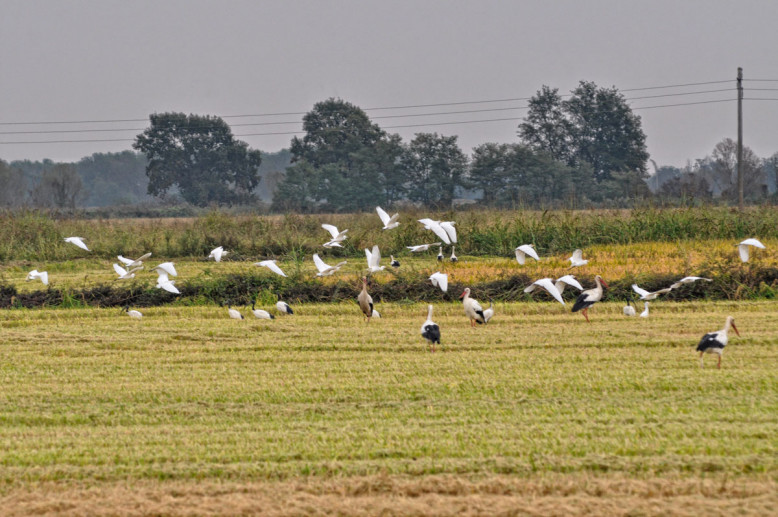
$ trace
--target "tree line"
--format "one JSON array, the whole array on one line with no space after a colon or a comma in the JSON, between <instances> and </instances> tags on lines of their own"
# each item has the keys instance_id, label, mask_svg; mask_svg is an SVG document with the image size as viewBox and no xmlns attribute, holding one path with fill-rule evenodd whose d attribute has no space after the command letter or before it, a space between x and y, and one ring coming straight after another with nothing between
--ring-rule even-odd
<instances>
[{"instance_id":1,"label":"tree line","mask_svg":"<svg viewBox=\"0 0 778 517\"><path fill-rule=\"evenodd\" d=\"M409 143L379 127L360 107L334 97L315 104L303 118L303 136L292 138L289 149L276 153L263 153L236 139L227 123L219 117L177 113L151 114L148 127L133 141L134 152L95 154L74 164L43 162L0 162L0 206L30 205L69 208L146 202L155 199L181 200L196 206L253 204L262 199L278 212L352 211L371 210L374 206L410 203L447 210L460 198L496 207L630 206L635 200L655 196L666 201L722 199L728 201L735 199L736 144L729 138L716 144L711 154L682 168L653 166L655 172L649 175L646 139L640 121L617 88L604 88L583 80L569 95L562 96L557 89L544 86L530 99L527 114L517 127L515 143L485 143L474 148L469 156L459 147L456 136L418 132ZM765 160L744 148L745 192L752 202L775 196L778 153Z\"/></svg>"}]
</instances>

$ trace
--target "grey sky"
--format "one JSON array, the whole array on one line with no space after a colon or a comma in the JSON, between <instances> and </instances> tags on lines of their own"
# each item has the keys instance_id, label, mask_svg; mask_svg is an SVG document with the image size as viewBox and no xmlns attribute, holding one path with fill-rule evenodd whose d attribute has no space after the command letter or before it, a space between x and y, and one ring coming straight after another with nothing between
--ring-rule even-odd
<instances>
[{"instance_id":1,"label":"grey sky","mask_svg":"<svg viewBox=\"0 0 778 517\"><path fill-rule=\"evenodd\" d=\"M177 111L202 114L230 115L309 111L315 102L336 96L365 108L530 97L545 83L567 94L581 79L625 89L732 79L731 83L658 91L624 92L627 97L728 88L734 91L632 101L632 108L735 97L734 82L737 66L745 68L746 88L778 88L778 82L753 83L747 79L778 79L777 1L626 1L264 1L80 1L0 0L0 122L57 121L146 118L150 112ZM650 154L660 164L680 165L709 153L720 138L736 136L736 102L729 102L635 111L642 117ZM76 160L91 153L128 150L137 131L122 132L0 135L0 141L122 138L126 141L56 144L0 145L0 159L33 159ZM515 142L517 120L468 124L389 129L409 141L417 131L457 134L465 152L484 142ZM778 151L778 101L750 101L745 104L745 143L763 158ZM375 119L382 127L437 122L522 117L526 111L498 111L423 117ZM0 125L0 132L146 127L142 121L117 123L50 126ZM404 110L368 111L371 117L392 115L523 106L524 101ZM254 148L272 152L289 145L290 135L240 137ZM235 135L299 130L300 124L233 127ZM301 116L226 119L230 124L300 120ZM778 98L778 91L746 92L746 96Z\"/></svg>"}]
</instances>

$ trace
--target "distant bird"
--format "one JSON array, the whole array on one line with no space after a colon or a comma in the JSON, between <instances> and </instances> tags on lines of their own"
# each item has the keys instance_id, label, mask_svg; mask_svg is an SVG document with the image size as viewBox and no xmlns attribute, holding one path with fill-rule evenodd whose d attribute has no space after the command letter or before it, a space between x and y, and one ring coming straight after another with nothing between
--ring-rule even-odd
<instances>
[{"instance_id":1,"label":"distant bird","mask_svg":"<svg viewBox=\"0 0 778 517\"><path fill-rule=\"evenodd\" d=\"M574 275L564 275L556 280L554 284L560 294L564 291L565 287L568 285L577 289L580 291L583 291L583 286L575 279Z\"/></svg>"},{"instance_id":2,"label":"distant bird","mask_svg":"<svg viewBox=\"0 0 778 517\"><path fill-rule=\"evenodd\" d=\"M165 262L158 265L151 269L152 271L157 270L161 270L172 276L176 276L178 275L173 262Z\"/></svg>"},{"instance_id":3,"label":"distant bird","mask_svg":"<svg viewBox=\"0 0 778 517\"><path fill-rule=\"evenodd\" d=\"M738 249L741 261L744 262L748 262L750 257L749 252L749 246L753 246L761 249L765 249L765 247L758 239L750 238L745 240L738 244Z\"/></svg>"},{"instance_id":4,"label":"distant bird","mask_svg":"<svg viewBox=\"0 0 778 517\"><path fill-rule=\"evenodd\" d=\"M328 276L332 275L340 269L344 265L348 262L347 261L343 261L339 263L334 266L330 266L323 261L318 255L319 254L313 253L313 260L316 267L319 272L316 276Z\"/></svg>"},{"instance_id":5,"label":"distant bird","mask_svg":"<svg viewBox=\"0 0 778 517\"><path fill-rule=\"evenodd\" d=\"M381 258L380 251L378 245L373 245L372 251L366 248L365 251L367 262L368 267L367 268L371 273L375 273L384 270L386 266L380 266L380 262Z\"/></svg>"},{"instance_id":6,"label":"distant bird","mask_svg":"<svg viewBox=\"0 0 778 517\"><path fill-rule=\"evenodd\" d=\"M450 261L453 262L457 262L458 260L458 259L454 252L455 248L456 247L452 246L452 252L450 257Z\"/></svg>"},{"instance_id":7,"label":"distant bird","mask_svg":"<svg viewBox=\"0 0 778 517\"><path fill-rule=\"evenodd\" d=\"M391 262L390 263L391 267L395 268L395 269L400 267L400 262L393 257L393 255L390 255Z\"/></svg>"},{"instance_id":8,"label":"distant bird","mask_svg":"<svg viewBox=\"0 0 778 517\"><path fill-rule=\"evenodd\" d=\"M448 282L448 275L440 272L437 272L432 274L429 278L433 285L440 288L443 292L447 292Z\"/></svg>"},{"instance_id":9,"label":"distant bird","mask_svg":"<svg viewBox=\"0 0 778 517\"><path fill-rule=\"evenodd\" d=\"M649 316L649 303L650 302L646 301L644 303L644 310L641 312L640 317L644 318L648 318Z\"/></svg>"},{"instance_id":10,"label":"distant bird","mask_svg":"<svg viewBox=\"0 0 778 517\"><path fill-rule=\"evenodd\" d=\"M48 272L40 272L36 269L31 271L27 274L26 281L35 280L39 280L45 285L49 284Z\"/></svg>"},{"instance_id":11,"label":"distant bird","mask_svg":"<svg viewBox=\"0 0 778 517\"><path fill-rule=\"evenodd\" d=\"M362 281L362 289L358 296L358 302L360 307L366 318L367 323L369 323L370 319L373 315L374 312L373 307L373 301L372 297L368 294L367 289L367 278L363 276Z\"/></svg>"},{"instance_id":12,"label":"distant bird","mask_svg":"<svg viewBox=\"0 0 778 517\"><path fill-rule=\"evenodd\" d=\"M582 249L575 249L571 257L568 259L571 263L570 269L576 267L585 266L589 261L582 258Z\"/></svg>"},{"instance_id":13,"label":"distant bird","mask_svg":"<svg viewBox=\"0 0 778 517\"><path fill-rule=\"evenodd\" d=\"M386 230L392 229L397 227L400 223L397 221L399 217L399 213L395 213L391 218L381 207L376 207L376 211L383 224L383 229Z\"/></svg>"},{"instance_id":14,"label":"distant bird","mask_svg":"<svg viewBox=\"0 0 778 517\"><path fill-rule=\"evenodd\" d=\"M114 263L113 268L117 275L119 280L128 279L134 278L136 272L143 269L142 265L128 270L123 268L116 263Z\"/></svg>"},{"instance_id":15,"label":"distant bird","mask_svg":"<svg viewBox=\"0 0 778 517\"><path fill-rule=\"evenodd\" d=\"M435 343L440 344L440 339L441 335L439 326L432 321L433 306L428 304L428 311L427 320L421 325L421 336L428 341L429 347L430 345L433 353L435 350Z\"/></svg>"},{"instance_id":16,"label":"distant bird","mask_svg":"<svg viewBox=\"0 0 778 517\"><path fill-rule=\"evenodd\" d=\"M724 348L728 341L728 332L731 327L739 337L740 335L734 323L734 317L728 316L726 320L725 327L721 330L704 335L695 350L700 352L700 366L704 368L703 353L714 353L719 355L717 367L721 369L721 360Z\"/></svg>"},{"instance_id":17,"label":"distant bird","mask_svg":"<svg viewBox=\"0 0 778 517\"><path fill-rule=\"evenodd\" d=\"M437 256L437 260L440 262L442 262L444 258L442 250L442 246L440 247L439 248L439 252Z\"/></svg>"},{"instance_id":18,"label":"distant bird","mask_svg":"<svg viewBox=\"0 0 778 517\"><path fill-rule=\"evenodd\" d=\"M210 251L209 256L208 254L207 260L214 259L215 262L220 262L223 256L227 256L228 252L224 250L222 246L220 246Z\"/></svg>"},{"instance_id":19,"label":"distant bird","mask_svg":"<svg viewBox=\"0 0 778 517\"><path fill-rule=\"evenodd\" d=\"M276 260L265 260L260 262L254 264L254 265L268 268L268 269L277 274L281 276L286 277L287 276L276 263Z\"/></svg>"},{"instance_id":20,"label":"distant bird","mask_svg":"<svg viewBox=\"0 0 778 517\"><path fill-rule=\"evenodd\" d=\"M635 316L636 314L636 309L632 306L632 302L629 300L627 300L627 305L623 307L623 314L626 316Z\"/></svg>"},{"instance_id":21,"label":"distant bird","mask_svg":"<svg viewBox=\"0 0 778 517\"><path fill-rule=\"evenodd\" d=\"M437 236L446 244L451 244L451 240L449 235L447 231L441 226L440 221L436 221L428 218L424 218L417 221L424 225L425 229L430 230ZM437 243L438 245L441 243Z\"/></svg>"},{"instance_id":22,"label":"distant bird","mask_svg":"<svg viewBox=\"0 0 778 517\"><path fill-rule=\"evenodd\" d=\"M490 303L490 307L489 308L484 310L483 312L484 316L484 323L487 324L494 315L495 311L494 312L493 302L491 298L489 299Z\"/></svg>"},{"instance_id":23,"label":"distant bird","mask_svg":"<svg viewBox=\"0 0 778 517\"><path fill-rule=\"evenodd\" d=\"M526 256L530 256L538 262L539 258L532 244L527 244L519 246L515 249L515 254L517 262L521 265L524 265L526 260Z\"/></svg>"},{"instance_id":24,"label":"distant bird","mask_svg":"<svg viewBox=\"0 0 778 517\"><path fill-rule=\"evenodd\" d=\"M169 280L169 275L177 276L177 273L172 262L166 262L159 265L152 269L152 271L156 271L158 275L157 285L154 287L162 289L175 294L180 294L180 292L174 285L174 281Z\"/></svg>"},{"instance_id":25,"label":"distant bird","mask_svg":"<svg viewBox=\"0 0 778 517\"><path fill-rule=\"evenodd\" d=\"M64 239L64 241L75 245L87 251L90 251L84 242L82 237L69 237Z\"/></svg>"},{"instance_id":26,"label":"distant bird","mask_svg":"<svg viewBox=\"0 0 778 517\"><path fill-rule=\"evenodd\" d=\"M276 309L281 313L289 315L293 315L294 313L292 309L287 303L280 300L276 302Z\"/></svg>"},{"instance_id":27,"label":"distant bird","mask_svg":"<svg viewBox=\"0 0 778 517\"><path fill-rule=\"evenodd\" d=\"M418 245L414 246L405 246L412 252L419 252L426 251L432 246L439 245L442 243L438 242L434 242L436 243Z\"/></svg>"},{"instance_id":28,"label":"distant bird","mask_svg":"<svg viewBox=\"0 0 778 517\"><path fill-rule=\"evenodd\" d=\"M457 244L457 233L454 225L457 224L453 221L445 221L439 223L440 227L445 231L449 238L452 244Z\"/></svg>"},{"instance_id":29,"label":"distant bird","mask_svg":"<svg viewBox=\"0 0 778 517\"><path fill-rule=\"evenodd\" d=\"M346 234L349 230L347 229L341 232L336 226L328 224L322 224L321 227L326 230L332 235L332 239L323 245L325 247L342 247L341 242L347 238Z\"/></svg>"},{"instance_id":30,"label":"distant bird","mask_svg":"<svg viewBox=\"0 0 778 517\"><path fill-rule=\"evenodd\" d=\"M129 317L133 319L137 319L139 320L143 317L142 313L136 310L133 310L129 309L129 306L125 306L122 308L122 312L126 312Z\"/></svg>"},{"instance_id":31,"label":"distant bird","mask_svg":"<svg viewBox=\"0 0 778 517\"><path fill-rule=\"evenodd\" d=\"M231 319L243 320L244 318L242 314L236 309L231 308L231 305L229 301L226 304L228 310L228 314ZM222 302L222 306L224 306L226 302Z\"/></svg>"},{"instance_id":32,"label":"distant bird","mask_svg":"<svg viewBox=\"0 0 778 517\"><path fill-rule=\"evenodd\" d=\"M470 320L471 327L475 327L476 323L481 324L485 323L484 311L478 301L470 297L471 289L466 287L460 297L463 302L464 311Z\"/></svg>"},{"instance_id":33,"label":"distant bird","mask_svg":"<svg viewBox=\"0 0 778 517\"><path fill-rule=\"evenodd\" d=\"M276 318L267 311L262 309L255 309L255 302L252 302L251 311L255 318L262 319L268 319L272 320Z\"/></svg>"},{"instance_id":34,"label":"distant bird","mask_svg":"<svg viewBox=\"0 0 778 517\"><path fill-rule=\"evenodd\" d=\"M530 293L534 291L537 287L541 287L547 291L558 301L565 306L565 303L559 291L551 278L543 278L532 283L531 285L524 289L524 293Z\"/></svg>"},{"instance_id":35,"label":"distant bird","mask_svg":"<svg viewBox=\"0 0 778 517\"><path fill-rule=\"evenodd\" d=\"M632 284L633 291L640 295L640 300L646 301L655 300L659 296L667 293L671 291L672 287L662 289L652 292L646 290L641 288L636 284Z\"/></svg>"},{"instance_id":36,"label":"distant bird","mask_svg":"<svg viewBox=\"0 0 778 517\"><path fill-rule=\"evenodd\" d=\"M372 318L381 319L381 316L377 309L374 308L372 312Z\"/></svg>"},{"instance_id":37,"label":"distant bird","mask_svg":"<svg viewBox=\"0 0 778 517\"><path fill-rule=\"evenodd\" d=\"M572 309L572 312L576 312L581 311L588 323L589 321L587 313L590 307L601 300L603 296L603 287L608 288L607 284L600 275L595 275L596 288L583 291L578 297Z\"/></svg>"},{"instance_id":38,"label":"distant bird","mask_svg":"<svg viewBox=\"0 0 778 517\"><path fill-rule=\"evenodd\" d=\"M152 253L147 253L136 259L131 259L124 257L121 255L117 256L118 260L124 264L127 269L143 265L143 261L144 261L151 257Z\"/></svg>"},{"instance_id":39,"label":"distant bird","mask_svg":"<svg viewBox=\"0 0 778 517\"><path fill-rule=\"evenodd\" d=\"M680 287L685 284L692 283L696 281L703 281L712 282L712 279L700 277L692 276L687 276L674 283L670 287L670 289L676 289Z\"/></svg>"}]
</instances>

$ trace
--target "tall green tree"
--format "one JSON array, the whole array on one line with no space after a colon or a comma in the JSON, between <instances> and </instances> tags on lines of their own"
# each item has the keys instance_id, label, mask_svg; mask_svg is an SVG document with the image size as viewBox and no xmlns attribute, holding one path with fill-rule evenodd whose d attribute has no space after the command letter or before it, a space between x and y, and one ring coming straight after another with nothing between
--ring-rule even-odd
<instances>
[{"instance_id":1,"label":"tall green tree","mask_svg":"<svg viewBox=\"0 0 778 517\"><path fill-rule=\"evenodd\" d=\"M204 206L214 203L227 205L248 202L254 199L252 192L259 182L258 170L261 163L260 151L249 149L246 143L235 139L228 124L218 117L193 115L177 113L150 114L150 126L141 134L137 135L133 147L146 155L148 162L146 173L149 179L148 193L155 196L165 195L172 187L177 187L182 198L195 205Z\"/></svg>"},{"instance_id":2,"label":"tall green tree","mask_svg":"<svg viewBox=\"0 0 778 517\"><path fill-rule=\"evenodd\" d=\"M434 207L442 209L450 208L454 199L455 189L459 186L466 186L467 158L457 144L457 136L443 136L436 133L418 133L406 148L401 159L401 163L408 182L408 195L411 200L420 202L429 207Z\"/></svg>"}]
</instances>

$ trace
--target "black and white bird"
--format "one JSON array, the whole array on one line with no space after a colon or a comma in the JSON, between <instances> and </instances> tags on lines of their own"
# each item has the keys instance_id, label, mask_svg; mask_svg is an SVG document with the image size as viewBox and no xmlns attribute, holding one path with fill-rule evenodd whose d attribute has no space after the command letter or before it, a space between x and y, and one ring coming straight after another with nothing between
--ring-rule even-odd
<instances>
[{"instance_id":1,"label":"black and white bird","mask_svg":"<svg viewBox=\"0 0 778 517\"><path fill-rule=\"evenodd\" d=\"M293 315L294 313L292 309L286 302L282 301L279 299L276 304L276 309L281 313L289 315Z\"/></svg>"},{"instance_id":2,"label":"black and white bird","mask_svg":"<svg viewBox=\"0 0 778 517\"><path fill-rule=\"evenodd\" d=\"M627 305L623 307L623 314L626 316L635 316L636 314L636 310L634 306L632 305L632 301L628 299L627 301Z\"/></svg>"},{"instance_id":3,"label":"black and white bird","mask_svg":"<svg viewBox=\"0 0 778 517\"><path fill-rule=\"evenodd\" d=\"M706 353L713 353L718 355L718 361L717 366L720 370L723 350L728 341L728 332L731 328L739 336L739 332L735 325L733 316L728 316L726 320L725 327L721 330L706 334L703 336L696 349L700 354L700 366L704 368L703 355Z\"/></svg>"},{"instance_id":4,"label":"black and white bird","mask_svg":"<svg viewBox=\"0 0 778 517\"><path fill-rule=\"evenodd\" d=\"M427 340L432 352L435 352L435 343L440 344L440 339L441 335L439 326L432 321L433 306L428 304L428 312L427 319L423 324L421 328L421 334L423 338Z\"/></svg>"},{"instance_id":5,"label":"black and white bird","mask_svg":"<svg viewBox=\"0 0 778 517\"><path fill-rule=\"evenodd\" d=\"M138 319L138 320L142 319L143 315L142 313L136 310L132 309L130 309L128 305L127 305L122 308L122 312L126 312L129 317L133 319Z\"/></svg>"},{"instance_id":6,"label":"black and white bird","mask_svg":"<svg viewBox=\"0 0 778 517\"><path fill-rule=\"evenodd\" d=\"M223 307L225 304L228 310L228 314L231 319L243 320L244 318L242 314L236 309L231 308L231 304L229 301L225 302L223 301L221 304Z\"/></svg>"},{"instance_id":7,"label":"black and white bird","mask_svg":"<svg viewBox=\"0 0 778 517\"><path fill-rule=\"evenodd\" d=\"M390 263L391 267L395 268L396 269L400 267L400 262L393 257L393 255L390 255L391 262Z\"/></svg>"},{"instance_id":8,"label":"black and white bird","mask_svg":"<svg viewBox=\"0 0 778 517\"><path fill-rule=\"evenodd\" d=\"M451 263L452 262L457 262L458 260L457 256L455 254L455 246L452 246L452 250L450 258Z\"/></svg>"},{"instance_id":9,"label":"black and white bird","mask_svg":"<svg viewBox=\"0 0 778 517\"><path fill-rule=\"evenodd\" d=\"M464 311L470 320L471 327L475 327L476 323L481 324L485 323L484 311L478 301L470 297L471 291L469 287L465 289L460 297L463 303Z\"/></svg>"},{"instance_id":10,"label":"black and white bird","mask_svg":"<svg viewBox=\"0 0 778 517\"><path fill-rule=\"evenodd\" d=\"M437 256L437 260L440 262L442 262L444 258L444 256L442 250L442 246L439 247L439 252Z\"/></svg>"},{"instance_id":11,"label":"black and white bird","mask_svg":"<svg viewBox=\"0 0 778 517\"><path fill-rule=\"evenodd\" d=\"M738 244L738 249L740 258L742 262L748 262L750 257L749 246L753 246L761 249L765 249L765 247L758 239L750 238L745 240Z\"/></svg>"},{"instance_id":12,"label":"black and white bird","mask_svg":"<svg viewBox=\"0 0 778 517\"><path fill-rule=\"evenodd\" d=\"M603 287L608 288L607 284L600 275L595 275L596 288L583 291L578 297L572 309L572 312L576 312L581 311L588 323L589 322L587 310L597 302L601 301L603 294Z\"/></svg>"},{"instance_id":13,"label":"black and white bird","mask_svg":"<svg viewBox=\"0 0 778 517\"><path fill-rule=\"evenodd\" d=\"M255 318L262 319L268 319L272 320L276 318L267 311L262 309L255 309L255 302L252 302L251 310Z\"/></svg>"},{"instance_id":14,"label":"black and white bird","mask_svg":"<svg viewBox=\"0 0 778 517\"><path fill-rule=\"evenodd\" d=\"M641 312L640 317L644 318L648 318L649 316L649 303L650 302L646 301L644 303L644 310Z\"/></svg>"}]
</instances>

